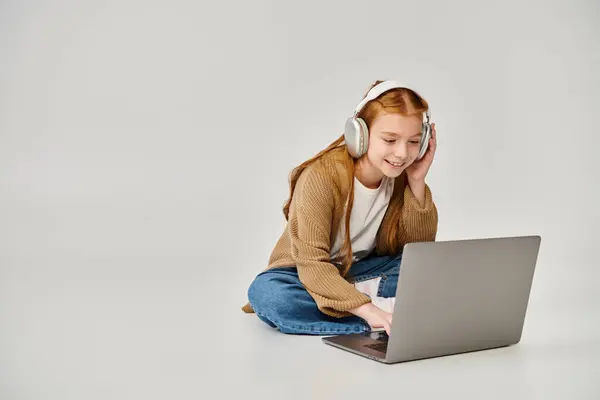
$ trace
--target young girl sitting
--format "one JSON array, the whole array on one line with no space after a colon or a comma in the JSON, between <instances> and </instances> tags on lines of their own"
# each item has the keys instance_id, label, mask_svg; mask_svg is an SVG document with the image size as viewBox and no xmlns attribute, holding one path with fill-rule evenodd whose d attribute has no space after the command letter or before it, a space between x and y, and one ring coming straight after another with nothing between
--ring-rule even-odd
<instances>
[{"instance_id":1,"label":"young girl sitting","mask_svg":"<svg viewBox=\"0 0 600 400\"><path fill-rule=\"evenodd\" d=\"M248 303L241 309L248 313L254 312L260 320L284 333L326 335L366 332L374 328L383 328L389 333L403 246L410 242L434 241L437 233L438 215L429 186L424 182L436 151L436 130L430 119L428 103L414 90L394 81L375 81L346 123L344 134L323 150L294 169L290 178L290 196L283 209L287 224L271 254L267 268L254 279L248 290Z\"/></svg>"}]
</instances>

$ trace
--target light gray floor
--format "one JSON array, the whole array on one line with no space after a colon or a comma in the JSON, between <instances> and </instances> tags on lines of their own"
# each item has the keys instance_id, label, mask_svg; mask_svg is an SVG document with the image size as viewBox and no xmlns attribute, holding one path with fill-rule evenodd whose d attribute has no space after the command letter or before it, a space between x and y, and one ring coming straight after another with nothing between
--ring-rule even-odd
<instances>
[{"instance_id":1,"label":"light gray floor","mask_svg":"<svg viewBox=\"0 0 600 400\"><path fill-rule=\"evenodd\" d=\"M598 303L590 303L600 285L559 271L559 266L542 265L533 291L522 342L514 347L392 365L384 365L322 344L319 337L285 335L269 328L255 317L238 311L243 298L244 282L231 277L228 271L204 277L196 273L175 277L169 273L149 275L122 264L92 279L78 278L77 266L22 272L2 281L0 296L2 329L0 335L0 362L1 389L4 399L198 399L210 394L216 398L311 399L331 398L360 399L370 396L416 396L420 398L507 399L597 399L599 395L600 328L598 324ZM222 292L219 283L230 282L230 290ZM157 265L147 260L149 271ZM205 279L213 281L215 285L207 285Z\"/></svg>"}]
</instances>

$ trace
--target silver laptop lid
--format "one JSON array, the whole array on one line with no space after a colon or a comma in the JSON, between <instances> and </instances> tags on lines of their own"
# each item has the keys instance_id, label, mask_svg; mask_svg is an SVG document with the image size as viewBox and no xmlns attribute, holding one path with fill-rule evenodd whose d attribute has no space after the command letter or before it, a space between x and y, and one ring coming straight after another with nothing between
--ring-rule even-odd
<instances>
[{"instance_id":1,"label":"silver laptop lid","mask_svg":"<svg viewBox=\"0 0 600 400\"><path fill-rule=\"evenodd\" d=\"M386 357L388 362L393 362L466 352L515 344L520 340L541 239L540 235L515 237L410 243L405 246L401 263L392 324Z\"/></svg>"}]
</instances>

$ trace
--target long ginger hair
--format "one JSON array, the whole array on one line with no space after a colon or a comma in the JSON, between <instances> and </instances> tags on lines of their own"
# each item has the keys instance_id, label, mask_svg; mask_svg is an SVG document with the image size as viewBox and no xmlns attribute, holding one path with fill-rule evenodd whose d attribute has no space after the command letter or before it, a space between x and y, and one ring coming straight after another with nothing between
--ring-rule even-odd
<instances>
[{"instance_id":1,"label":"long ginger hair","mask_svg":"<svg viewBox=\"0 0 600 400\"><path fill-rule=\"evenodd\" d=\"M424 113L429 107L427 102L415 92L407 88L394 88L367 103L356 116L364 120L369 130L376 118L382 114L398 113L404 116L418 115L421 119ZM349 160L346 164L349 188L345 224L344 240L339 253L343 255L342 277L348 272L353 262L353 257L350 236L350 217L354 200L354 176L356 159L352 159L344 145L347 157L344 159ZM311 158L305 161L293 169L289 177L290 189L289 196L282 210L287 221L288 219L290 205L297 180L306 167L327 153L339 147L345 142L343 134L324 149ZM397 240L400 214L399 210L395 215L390 216L392 222L389 226L388 232L384 232L386 240L386 249L393 254L399 251L399 244ZM377 79L363 95L363 100L370 90L383 81Z\"/></svg>"}]
</instances>

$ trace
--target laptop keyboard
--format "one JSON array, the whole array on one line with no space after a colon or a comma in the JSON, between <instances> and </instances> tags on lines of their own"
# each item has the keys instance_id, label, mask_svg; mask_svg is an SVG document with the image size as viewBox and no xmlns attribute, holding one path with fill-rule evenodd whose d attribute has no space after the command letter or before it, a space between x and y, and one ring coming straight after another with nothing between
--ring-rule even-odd
<instances>
[{"instance_id":1,"label":"laptop keyboard","mask_svg":"<svg viewBox=\"0 0 600 400\"><path fill-rule=\"evenodd\" d=\"M365 344L364 347L376 350L385 354L387 350L387 348L389 337L386 332L382 330L383 331L375 331L364 334L370 339L377 341L376 343Z\"/></svg>"},{"instance_id":2,"label":"laptop keyboard","mask_svg":"<svg viewBox=\"0 0 600 400\"><path fill-rule=\"evenodd\" d=\"M384 353L386 352L388 343L387 342L381 342L372 344L368 344L364 346L375 350Z\"/></svg>"}]
</instances>

